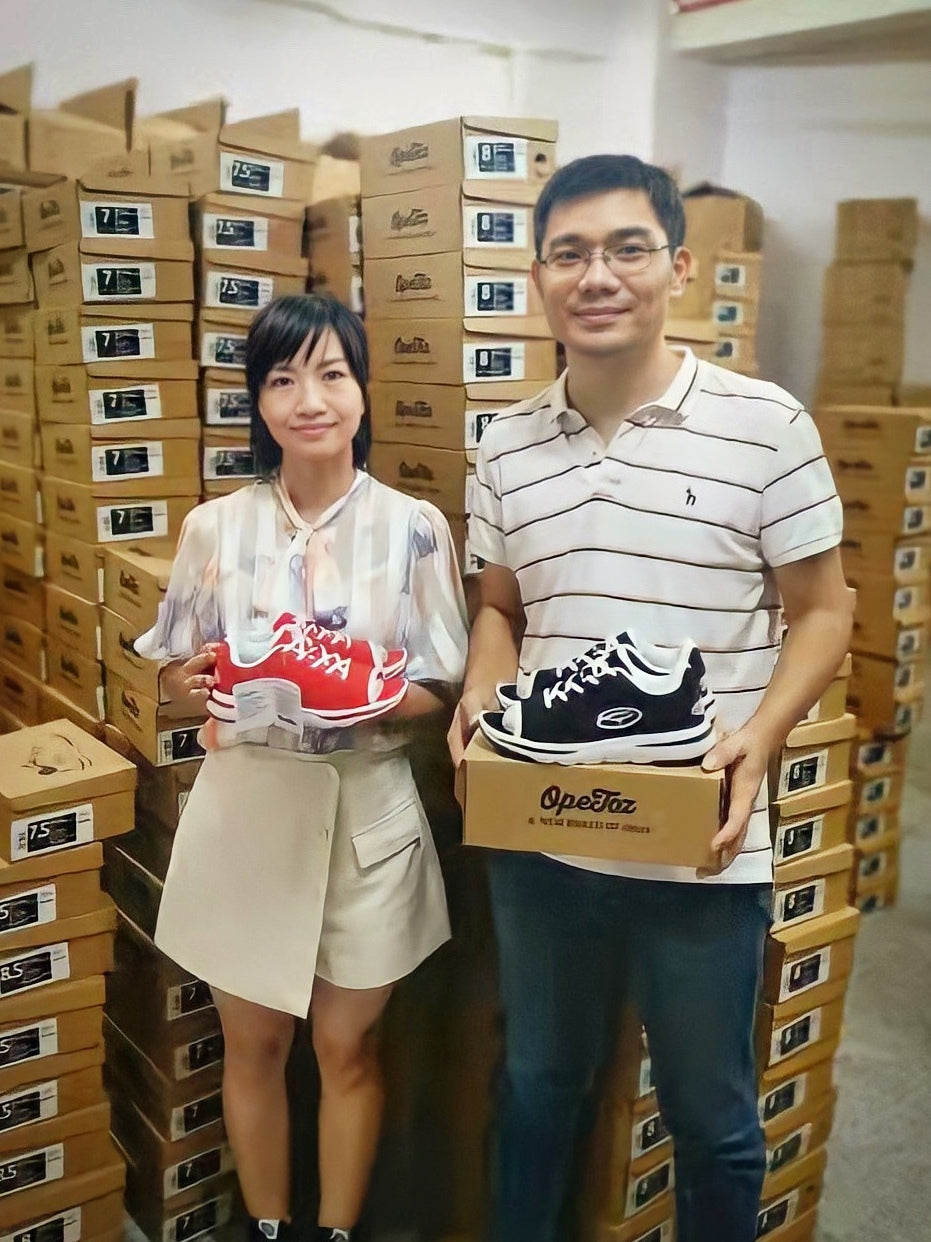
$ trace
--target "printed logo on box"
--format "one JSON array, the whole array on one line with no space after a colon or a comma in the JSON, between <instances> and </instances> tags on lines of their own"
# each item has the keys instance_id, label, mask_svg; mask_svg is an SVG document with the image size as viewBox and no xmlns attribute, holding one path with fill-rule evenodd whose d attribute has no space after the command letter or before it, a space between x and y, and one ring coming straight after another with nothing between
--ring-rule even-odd
<instances>
[{"instance_id":1,"label":"printed logo on box","mask_svg":"<svg viewBox=\"0 0 931 1242\"><path fill-rule=\"evenodd\" d=\"M152 204L147 202L129 203L105 203L86 201L80 204L82 238L127 238L154 239L154 216Z\"/></svg>"},{"instance_id":2,"label":"printed logo on box","mask_svg":"<svg viewBox=\"0 0 931 1242\"><path fill-rule=\"evenodd\" d=\"M91 419L92 424L97 425L125 421L162 418L162 409L159 384L155 383L115 389L89 390L88 395Z\"/></svg>"}]
</instances>

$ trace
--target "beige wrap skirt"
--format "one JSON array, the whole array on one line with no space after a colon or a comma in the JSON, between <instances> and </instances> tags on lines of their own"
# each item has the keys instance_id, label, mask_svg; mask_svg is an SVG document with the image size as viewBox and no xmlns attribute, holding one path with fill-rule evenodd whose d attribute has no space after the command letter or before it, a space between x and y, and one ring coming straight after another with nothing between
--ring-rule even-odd
<instances>
[{"instance_id":1,"label":"beige wrap skirt","mask_svg":"<svg viewBox=\"0 0 931 1242\"><path fill-rule=\"evenodd\" d=\"M346 989L375 988L404 977L450 936L443 882L432 837L404 752L344 751L316 758L247 744L207 753L180 819L162 897L155 939L159 948L183 967L226 993L303 1018L308 1013L315 974Z\"/></svg>"}]
</instances>

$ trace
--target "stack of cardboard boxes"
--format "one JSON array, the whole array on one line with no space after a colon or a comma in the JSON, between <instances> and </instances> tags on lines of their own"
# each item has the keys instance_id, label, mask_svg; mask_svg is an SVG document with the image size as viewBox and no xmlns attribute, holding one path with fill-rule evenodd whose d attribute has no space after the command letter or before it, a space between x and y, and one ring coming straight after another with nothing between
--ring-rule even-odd
<instances>
[{"instance_id":1,"label":"stack of cardboard boxes","mask_svg":"<svg viewBox=\"0 0 931 1242\"><path fill-rule=\"evenodd\" d=\"M361 213L361 200L358 194L346 194L315 202L308 207L306 218L306 235L309 265L309 286L312 291L333 296L358 314L364 314Z\"/></svg>"},{"instance_id":2,"label":"stack of cardboard boxes","mask_svg":"<svg viewBox=\"0 0 931 1242\"><path fill-rule=\"evenodd\" d=\"M371 355L373 442L371 469L383 482L436 504L450 520L464 570L469 568L464 527L474 455L483 428L498 409L536 393L555 377L555 348L528 272L534 251L532 209L540 189L554 168L556 124L548 121L464 117L363 140L361 150L362 213L366 323Z\"/></svg>"},{"instance_id":3,"label":"stack of cardboard boxes","mask_svg":"<svg viewBox=\"0 0 931 1242\"><path fill-rule=\"evenodd\" d=\"M751 376L757 374L756 338L761 290L763 215L760 205L746 196L704 184L685 193L686 244L693 254L693 270L682 296L671 303L666 338L673 344L687 344L697 355L719 365Z\"/></svg>"},{"instance_id":4,"label":"stack of cardboard boxes","mask_svg":"<svg viewBox=\"0 0 931 1242\"><path fill-rule=\"evenodd\" d=\"M115 914L112 901L100 890L101 842L133 828L135 767L64 718L41 726L18 729L0 738L0 1174L3 1184L0 1225L5 1236L87 1239L115 1242L122 1237L124 1165L109 1136L110 1110L102 1081L104 973L112 969Z\"/></svg>"},{"instance_id":5,"label":"stack of cardboard boxes","mask_svg":"<svg viewBox=\"0 0 931 1242\"><path fill-rule=\"evenodd\" d=\"M859 199L837 204L835 260L828 266L824 279L822 356L819 383L819 404L892 405L902 376L904 353L906 296L918 233L917 201L913 199Z\"/></svg>"}]
</instances>

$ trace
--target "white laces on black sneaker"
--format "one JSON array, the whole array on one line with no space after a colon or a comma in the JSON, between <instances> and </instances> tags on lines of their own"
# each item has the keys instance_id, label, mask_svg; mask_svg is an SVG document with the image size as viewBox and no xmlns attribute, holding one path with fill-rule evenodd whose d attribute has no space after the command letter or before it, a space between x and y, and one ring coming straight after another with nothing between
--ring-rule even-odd
<instances>
[{"instance_id":1,"label":"white laces on black sneaker","mask_svg":"<svg viewBox=\"0 0 931 1242\"><path fill-rule=\"evenodd\" d=\"M623 670L607 663L607 654L597 657L585 657L588 668L584 670L577 669L567 677L549 688L544 688L542 695L544 706L549 709L557 698L562 702L568 702L569 692L584 694L586 688L575 680L578 675L582 681L591 685L598 685L604 676L615 677L622 674Z\"/></svg>"}]
</instances>

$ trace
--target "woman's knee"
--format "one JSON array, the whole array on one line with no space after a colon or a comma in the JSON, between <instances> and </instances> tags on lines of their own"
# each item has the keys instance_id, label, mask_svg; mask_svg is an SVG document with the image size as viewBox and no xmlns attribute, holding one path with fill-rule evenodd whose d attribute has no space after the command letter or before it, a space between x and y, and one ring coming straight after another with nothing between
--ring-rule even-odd
<instances>
[{"instance_id":1,"label":"woman's knee","mask_svg":"<svg viewBox=\"0 0 931 1242\"><path fill-rule=\"evenodd\" d=\"M374 1028L349 1031L318 1022L313 1025L312 1042L322 1079L339 1082L346 1087L369 1076L378 1065L377 1038Z\"/></svg>"},{"instance_id":2,"label":"woman's knee","mask_svg":"<svg viewBox=\"0 0 931 1242\"><path fill-rule=\"evenodd\" d=\"M224 1064L227 1071L231 1069L263 1074L283 1072L289 1055L294 1033L294 1021L285 1015L269 1020L253 1020L221 1011L221 1016L224 1038Z\"/></svg>"}]
</instances>

